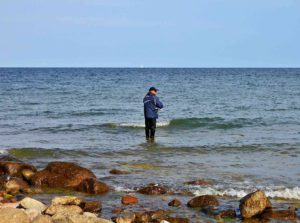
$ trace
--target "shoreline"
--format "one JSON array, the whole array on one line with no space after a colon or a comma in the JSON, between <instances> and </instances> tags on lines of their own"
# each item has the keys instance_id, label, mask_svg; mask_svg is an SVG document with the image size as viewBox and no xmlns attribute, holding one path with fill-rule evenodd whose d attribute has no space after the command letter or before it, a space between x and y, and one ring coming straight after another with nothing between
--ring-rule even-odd
<instances>
[{"instance_id":1,"label":"shoreline","mask_svg":"<svg viewBox=\"0 0 300 223\"><path fill-rule=\"evenodd\" d=\"M10 156L3 156L0 162L2 197L0 210L6 207L12 207L17 208L24 198L29 197L39 200L50 206L52 197L60 197L64 195L70 195L78 197L78 198L98 205L96 215L112 220L117 223L128 222L184 222L223 222L229 219L233 222L239 222L251 219L252 222L270 221L275 218L278 222L295 221L299 220L299 214L300 200L279 200L266 198L265 194L262 190L257 201L258 206L264 206L255 215L245 218L242 212L243 208L241 207L242 199L225 196L205 195L196 196L189 191L178 191L174 192L170 187L158 184L140 185L140 187L128 192L114 190L114 185L107 185L105 182L99 181L92 171L74 163L66 162L49 162L45 168L38 170L34 167ZM113 177L124 176L135 173L117 169L113 169L109 172ZM202 179L195 180L186 184L204 186L212 183ZM83 215L84 209L82 209L80 218L85 218ZM49 216L44 209L42 213ZM152 219L153 214L158 219ZM146 220L140 220L143 215ZM66 218L60 222L67 222ZM100 202L101 208L98 207Z\"/></svg>"}]
</instances>

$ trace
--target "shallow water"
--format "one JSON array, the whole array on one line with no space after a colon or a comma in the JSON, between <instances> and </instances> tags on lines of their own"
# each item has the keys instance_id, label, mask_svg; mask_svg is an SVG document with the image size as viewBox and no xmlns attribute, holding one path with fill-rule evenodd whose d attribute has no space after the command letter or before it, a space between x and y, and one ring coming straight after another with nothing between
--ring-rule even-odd
<instances>
[{"instance_id":1,"label":"shallow water","mask_svg":"<svg viewBox=\"0 0 300 223\"><path fill-rule=\"evenodd\" d=\"M176 190L189 190L196 194L213 194L224 195L237 199L258 188L266 190L269 197L293 200L300 200L300 82L300 69L170 69L50 68L0 68L0 148L3 153L8 153L43 168L51 160L64 160L73 161L92 169L100 177L120 191L126 191L151 182L162 183ZM144 137L142 99L150 85L159 88L159 97L166 106L160 113L156 143L146 143ZM206 179L212 182L212 186L190 187L183 183L194 179ZM113 177L107 172L113 168L125 169L136 172L129 175ZM133 164L147 164L148 168L138 166Z\"/></svg>"}]
</instances>

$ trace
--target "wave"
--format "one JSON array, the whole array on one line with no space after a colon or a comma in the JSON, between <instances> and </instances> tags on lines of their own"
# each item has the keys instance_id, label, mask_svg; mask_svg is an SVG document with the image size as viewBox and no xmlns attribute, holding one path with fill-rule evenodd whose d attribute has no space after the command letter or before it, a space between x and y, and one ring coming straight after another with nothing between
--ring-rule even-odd
<instances>
[{"instance_id":1,"label":"wave","mask_svg":"<svg viewBox=\"0 0 300 223\"><path fill-rule=\"evenodd\" d=\"M251 119L244 118L240 118L229 120L219 117L205 117L201 118L183 118L173 119L169 121L158 121L157 126L159 127L163 127L171 129L173 128L186 129L202 128L215 129L224 129L241 128L246 126L257 125L265 125L261 118ZM133 128L141 128L145 126L144 123L107 123L103 126L114 128L120 127Z\"/></svg>"},{"instance_id":2,"label":"wave","mask_svg":"<svg viewBox=\"0 0 300 223\"><path fill-rule=\"evenodd\" d=\"M236 197L241 198L254 191L258 189L263 190L269 198L280 199L300 200L300 187L287 188L282 186L265 187L240 189L230 188L224 189L216 187L204 187L196 186L199 188L192 190L192 191L195 196L206 195L214 195L223 196Z\"/></svg>"}]
</instances>

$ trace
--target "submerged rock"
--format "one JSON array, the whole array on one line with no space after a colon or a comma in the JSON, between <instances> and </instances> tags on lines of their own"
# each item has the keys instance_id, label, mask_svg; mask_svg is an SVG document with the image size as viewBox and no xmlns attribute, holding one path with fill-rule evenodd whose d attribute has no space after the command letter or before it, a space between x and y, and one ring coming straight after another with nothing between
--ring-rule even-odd
<instances>
[{"instance_id":1,"label":"submerged rock","mask_svg":"<svg viewBox=\"0 0 300 223\"><path fill-rule=\"evenodd\" d=\"M138 190L138 192L143 194L150 195L158 195L165 194L167 193L167 189L165 187L157 185L158 184L149 184L149 185Z\"/></svg>"},{"instance_id":2,"label":"submerged rock","mask_svg":"<svg viewBox=\"0 0 300 223\"><path fill-rule=\"evenodd\" d=\"M134 204L138 203L138 198L135 197L130 195L127 195L123 196L121 200L122 204L127 205Z\"/></svg>"},{"instance_id":3,"label":"submerged rock","mask_svg":"<svg viewBox=\"0 0 300 223\"><path fill-rule=\"evenodd\" d=\"M201 179L198 180L192 181L190 181L185 183L185 184L192 185L211 185L211 183L209 181Z\"/></svg>"},{"instance_id":4,"label":"submerged rock","mask_svg":"<svg viewBox=\"0 0 300 223\"><path fill-rule=\"evenodd\" d=\"M228 210L219 212L216 217L217 219L228 218L235 218L237 217L236 212L235 210L230 209Z\"/></svg>"},{"instance_id":5,"label":"submerged rock","mask_svg":"<svg viewBox=\"0 0 300 223\"><path fill-rule=\"evenodd\" d=\"M168 206L177 207L181 206L181 201L177 199L174 199L168 203Z\"/></svg>"},{"instance_id":6,"label":"submerged rock","mask_svg":"<svg viewBox=\"0 0 300 223\"><path fill-rule=\"evenodd\" d=\"M214 206L218 206L219 204L219 203L216 196L212 195L201 195L203 196L199 196L192 199L187 203L187 206L192 208L197 207L201 207Z\"/></svg>"},{"instance_id":7,"label":"submerged rock","mask_svg":"<svg viewBox=\"0 0 300 223\"><path fill-rule=\"evenodd\" d=\"M241 215L244 218L250 218L254 216L260 215L266 208L271 208L271 203L263 191L258 190L245 196L245 197L240 200L240 206L239 204Z\"/></svg>"},{"instance_id":8,"label":"submerged rock","mask_svg":"<svg viewBox=\"0 0 300 223\"><path fill-rule=\"evenodd\" d=\"M26 213L23 210L14 208L1 208L0 211L0 223L30 223L30 220Z\"/></svg>"},{"instance_id":9,"label":"submerged rock","mask_svg":"<svg viewBox=\"0 0 300 223\"><path fill-rule=\"evenodd\" d=\"M267 208L262 214L262 218L272 219L285 220L283 221L293 220L297 217L295 209L293 208L286 210L275 210L271 208Z\"/></svg>"},{"instance_id":10,"label":"submerged rock","mask_svg":"<svg viewBox=\"0 0 300 223\"><path fill-rule=\"evenodd\" d=\"M120 175L125 174L129 174L129 172L127 171L115 169L112 169L112 171L111 169L109 173L111 174Z\"/></svg>"}]
</instances>

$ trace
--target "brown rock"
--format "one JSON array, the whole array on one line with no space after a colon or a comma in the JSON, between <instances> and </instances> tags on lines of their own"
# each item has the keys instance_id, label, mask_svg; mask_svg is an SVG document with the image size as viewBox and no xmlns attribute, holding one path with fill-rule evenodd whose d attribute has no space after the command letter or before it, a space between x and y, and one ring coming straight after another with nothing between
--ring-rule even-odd
<instances>
[{"instance_id":1,"label":"brown rock","mask_svg":"<svg viewBox=\"0 0 300 223\"><path fill-rule=\"evenodd\" d=\"M123 203L121 204L127 205L134 204L138 203L138 198L135 197L130 195L125 195L124 197L123 195L121 202Z\"/></svg>"},{"instance_id":2,"label":"brown rock","mask_svg":"<svg viewBox=\"0 0 300 223\"><path fill-rule=\"evenodd\" d=\"M109 187L104 183L96 180L97 179L91 178L90 178L82 181L76 188L76 190L87 193L94 194L100 194L105 193L109 191Z\"/></svg>"},{"instance_id":3,"label":"brown rock","mask_svg":"<svg viewBox=\"0 0 300 223\"><path fill-rule=\"evenodd\" d=\"M275 210L271 208L267 208L262 214L262 218L272 219L276 219L285 221L292 220L296 219L296 213L295 209L283 210Z\"/></svg>"},{"instance_id":4,"label":"brown rock","mask_svg":"<svg viewBox=\"0 0 300 223\"><path fill-rule=\"evenodd\" d=\"M138 192L143 194L150 195L158 195L165 194L167 193L167 189L164 187L154 184L149 184L149 185L138 190Z\"/></svg>"},{"instance_id":5,"label":"brown rock","mask_svg":"<svg viewBox=\"0 0 300 223\"><path fill-rule=\"evenodd\" d=\"M111 169L109 173L117 175L125 174L129 174L129 172L127 171L115 169L112 169L112 171Z\"/></svg>"},{"instance_id":6,"label":"brown rock","mask_svg":"<svg viewBox=\"0 0 300 223\"><path fill-rule=\"evenodd\" d=\"M6 193L12 194L16 194L20 192L29 192L29 185L23 180L19 178L14 177L12 178L11 178L5 183L4 188Z\"/></svg>"},{"instance_id":7,"label":"brown rock","mask_svg":"<svg viewBox=\"0 0 300 223\"><path fill-rule=\"evenodd\" d=\"M20 162L6 161L0 161L0 175L10 175L10 176L22 178L23 176L22 171L27 169L32 171L35 172L36 172L36 168L34 166Z\"/></svg>"},{"instance_id":8,"label":"brown rock","mask_svg":"<svg viewBox=\"0 0 300 223\"><path fill-rule=\"evenodd\" d=\"M199 179L200 180L190 181L185 183L185 184L194 185L211 185L211 183L205 180Z\"/></svg>"},{"instance_id":9,"label":"brown rock","mask_svg":"<svg viewBox=\"0 0 300 223\"><path fill-rule=\"evenodd\" d=\"M271 203L263 191L258 190L258 191L251 193L247 195L243 198L240 201L240 206L239 204L241 215L244 218L250 218L254 216L260 215L266 208L270 208L271 207Z\"/></svg>"},{"instance_id":10,"label":"brown rock","mask_svg":"<svg viewBox=\"0 0 300 223\"><path fill-rule=\"evenodd\" d=\"M0 223L29 223L30 221L29 217L27 215L24 211L20 209L10 208L1 208L0 211Z\"/></svg>"},{"instance_id":11,"label":"brown rock","mask_svg":"<svg viewBox=\"0 0 300 223\"><path fill-rule=\"evenodd\" d=\"M218 219L225 218L236 218L237 216L235 210L230 210L232 209L224 211L217 213L219 214L215 217Z\"/></svg>"},{"instance_id":12,"label":"brown rock","mask_svg":"<svg viewBox=\"0 0 300 223\"><path fill-rule=\"evenodd\" d=\"M192 199L187 203L187 206L190 207L194 208L195 207L201 207L214 206L218 206L219 204L218 200L217 200L216 196L212 195L202 195L204 196L199 196Z\"/></svg>"},{"instance_id":13,"label":"brown rock","mask_svg":"<svg viewBox=\"0 0 300 223\"><path fill-rule=\"evenodd\" d=\"M80 205L80 207L84 210L82 211L87 212L96 213L97 214L101 212L102 206L100 201L83 201Z\"/></svg>"},{"instance_id":14,"label":"brown rock","mask_svg":"<svg viewBox=\"0 0 300 223\"><path fill-rule=\"evenodd\" d=\"M188 218L176 217L171 217L169 216L164 219L165 220L171 223L189 223L189 219Z\"/></svg>"},{"instance_id":15,"label":"brown rock","mask_svg":"<svg viewBox=\"0 0 300 223\"><path fill-rule=\"evenodd\" d=\"M86 179L93 178L95 179L96 177L91 171L83 167L77 165L77 164L66 162L50 162L44 170L40 171L39 171L31 177L31 183L36 186L60 187L67 187L74 188L81 184L80 183Z\"/></svg>"},{"instance_id":16,"label":"brown rock","mask_svg":"<svg viewBox=\"0 0 300 223\"><path fill-rule=\"evenodd\" d=\"M126 212L127 213L122 213L122 215L116 218L116 223L133 223L135 220L135 215L134 213Z\"/></svg>"},{"instance_id":17,"label":"brown rock","mask_svg":"<svg viewBox=\"0 0 300 223\"><path fill-rule=\"evenodd\" d=\"M52 215L50 216L57 214L82 214L83 212L83 211L79 206L73 205L51 205L45 210L45 214Z\"/></svg>"},{"instance_id":18,"label":"brown rock","mask_svg":"<svg viewBox=\"0 0 300 223\"><path fill-rule=\"evenodd\" d=\"M177 199L174 199L168 203L168 206L177 207L181 206L181 201Z\"/></svg>"}]
</instances>

